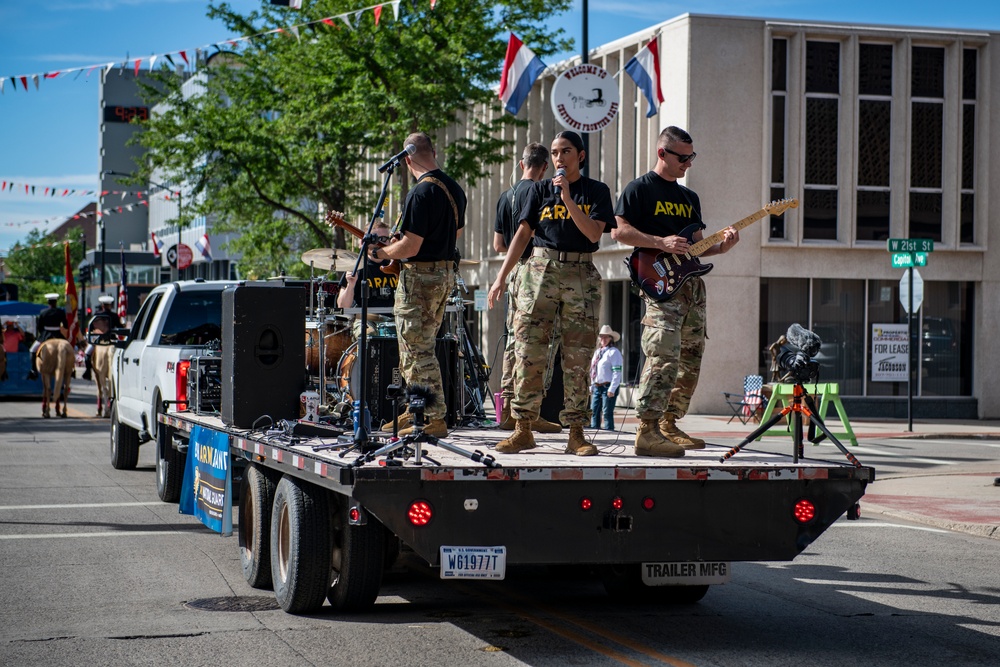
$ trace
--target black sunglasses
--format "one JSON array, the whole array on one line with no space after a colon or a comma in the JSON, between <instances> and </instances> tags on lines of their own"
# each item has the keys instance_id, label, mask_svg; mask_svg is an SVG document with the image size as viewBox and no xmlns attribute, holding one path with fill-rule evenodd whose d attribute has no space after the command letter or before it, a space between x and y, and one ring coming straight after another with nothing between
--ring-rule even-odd
<instances>
[{"instance_id":1,"label":"black sunglasses","mask_svg":"<svg viewBox=\"0 0 1000 667\"><path fill-rule=\"evenodd\" d=\"M686 155L678 153L669 149L664 148L662 150L673 155L677 158L679 163L684 164L693 160L697 155L696 151Z\"/></svg>"}]
</instances>

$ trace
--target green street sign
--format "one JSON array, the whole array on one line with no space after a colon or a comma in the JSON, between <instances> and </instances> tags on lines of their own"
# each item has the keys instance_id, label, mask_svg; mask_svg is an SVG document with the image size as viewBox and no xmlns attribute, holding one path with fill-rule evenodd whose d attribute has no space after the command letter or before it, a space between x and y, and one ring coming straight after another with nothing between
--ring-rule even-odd
<instances>
[{"instance_id":1,"label":"green street sign","mask_svg":"<svg viewBox=\"0 0 1000 667\"><path fill-rule=\"evenodd\" d=\"M928 253L933 251L933 239L894 238L887 239L887 251L893 253Z\"/></svg>"},{"instance_id":2,"label":"green street sign","mask_svg":"<svg viewBox=\"0 0 1000 667\"><path fill-rule=\"evenodd\" d=\"M893 253L891 256L891 264L892 268L908 268L914 266L927 266L927 254L922 252L916 253Z\"/></svg>"}]
</instances>

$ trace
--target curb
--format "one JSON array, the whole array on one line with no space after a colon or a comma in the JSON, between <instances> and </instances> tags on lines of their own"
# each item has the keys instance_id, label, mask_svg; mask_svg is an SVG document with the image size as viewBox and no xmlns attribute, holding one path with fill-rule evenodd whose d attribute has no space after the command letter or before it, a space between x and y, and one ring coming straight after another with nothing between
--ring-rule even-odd
<instances>
[{"instance_id":1,"label":"curb","mask_svg":"<svg viewBox=\"0 0 1000 667\"><path fill-rule=\"evenodd\" d=\"M984 538L1000 540L1000 526L986 524L958 522L881 506L873 503L866 503L863 496L861 500L862 517L869 516L874 513L884 516L935 527L955 532L961 532Z\"/></svg>"}]
</instances>

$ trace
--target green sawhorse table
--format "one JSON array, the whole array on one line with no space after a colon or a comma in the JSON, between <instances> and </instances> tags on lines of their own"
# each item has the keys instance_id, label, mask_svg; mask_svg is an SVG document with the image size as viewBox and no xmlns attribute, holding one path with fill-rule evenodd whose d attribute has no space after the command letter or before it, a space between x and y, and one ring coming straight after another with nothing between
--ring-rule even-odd
<instances>
[{"instance_id":1,"label":"green sawhorse table","mask_svg":"<svg viewBox=\"0 0 1000 667\"><path fill-rule=\"evenodd\" d=\"M834 405L845 431L840 432L836 431L827 423L827 428L836 436L847 436L853 446L857 447L858 443L839 395L839 383L820 383L803 386L806 392L814 396L820 396L819 411L818 417L826 424L826 417L830 404ZM759 423L766 423L776 409L780 410L779 403L786 406L792 402L794 384L775 383L771 385L771 395ZM787 423L783 429L774 428L767 431L757 438L758 440L765 435L791 435L791 425ZM807 429L809 424L803 420L803 430Z\"/></svg>"}]
</instances>

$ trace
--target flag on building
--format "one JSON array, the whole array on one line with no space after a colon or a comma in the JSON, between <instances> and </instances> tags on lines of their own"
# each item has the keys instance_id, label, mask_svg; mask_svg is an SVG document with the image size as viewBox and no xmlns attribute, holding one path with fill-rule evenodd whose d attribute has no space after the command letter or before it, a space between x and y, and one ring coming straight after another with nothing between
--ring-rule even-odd
<instances>
[{"instance_id":1,"label":"flag on building","mask_svg":"<svg viewBox=\"0 0 1000 667\"><path fill-rule=\"evenodd\" d=\"M128 312L127 283L127 271L124 254L123 246L120 246L121 259L120 276L117 304L117 313L124 326Z\"/></svg>"},{"instance_id":2,"label":"flag on building","mask_svg":"<svg viewBox=\"0 0 1000 667\"><path fill-rule=\"evenodd\" d=\"M625 65L624 70L633 80L639 89L642 90L648 102L647 118L655 115L658 111L658 107L664 100L660 85L660 71L657 38L655 37Z\"/></svg>"},{"instance_id":3,"label":"flag on building","mask_svg":"<svg viewBox=\"0 0 1000 667\"><path fill-rule=\"evenodd\" d=\"M211 249L207 232L195 242L195 246L207 261L211 262L212 260Z\"/></svg>"},{"instance_id":4,"label":"flag on building","mask_svg":"<svg viewBox=\"0 0 1000 667\"><path fill-rule=\"evenodd\" d=\"M156 236L155 232L151 232L151 246L154 256L160 257L164 242Z\"/></svg>"},{"instance_id":5,"label":"flag on building","mask_svg":"<svg viewBox=\"0 0 1000 667\"><path fill-rule=\"evenodd\" d=\"M294 9L301 9L302 4L302 0L270 0L270 4L274 5L285 6L290 7Z\"/></svg>"},{"instance_id":6,"label":"flag on building","mask_svg":"<svg viewBox=\"0 0 1000 667\"><path fill-rule=\"evenodd\" d=\"M65 270L65 285L66 317L68 325L69 341L75 344L79 336L79 323L77 319L78 311L78 301L77 290L75 284L74 273L71 266L70 251L70 247L69 242L64 242Z\"/></svg>"},{"instance_id":7,"label":"flag on building","mask_svg":"<svg viewBox=\"0 0 1000 667\"><path fill-rule=\"evenodd\" d=\"M502 71L498 96L503 103L506 110L512 114L517 114L527 97L535 81L546 66L516 35L510 33L505 59Z\"/></svg>"}]
</instances>

